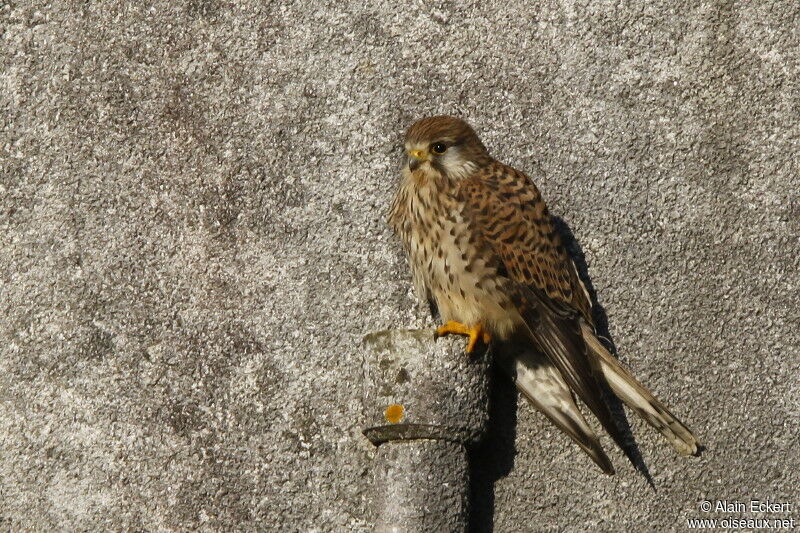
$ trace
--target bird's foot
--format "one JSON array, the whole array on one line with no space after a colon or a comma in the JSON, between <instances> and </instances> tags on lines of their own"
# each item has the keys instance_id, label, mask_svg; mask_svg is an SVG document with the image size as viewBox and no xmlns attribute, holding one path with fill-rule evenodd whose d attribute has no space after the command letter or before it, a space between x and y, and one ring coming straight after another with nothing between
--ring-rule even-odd
<instances>
[{"instance_id":1,"label":"bird's foot","mask_svg":"<svg viewBox=\"0 0 800 533\"><path fill-rule=\"evenodd\" d=\"M464 335L469 337L469 341L466 350L466 354L471 354L474 350L479 340L482 340L483 344L488 345L491 340L491 336L489 332L485 330L480 323L470 326L454 321L447 321L445 324L437 328L434 338L438 338L450 334Z\"/></svg>"}]
</instances>

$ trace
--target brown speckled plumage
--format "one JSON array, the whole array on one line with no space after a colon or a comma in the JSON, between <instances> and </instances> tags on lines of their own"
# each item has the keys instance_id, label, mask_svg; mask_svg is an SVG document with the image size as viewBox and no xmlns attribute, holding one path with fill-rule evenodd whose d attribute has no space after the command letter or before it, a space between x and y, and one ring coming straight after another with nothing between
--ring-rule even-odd
<instances>
[{"instance_id":1,"label":"brown speckled plumage","mask_svg":"<svg viewBox=\"0 0 800 533\"><path fill-rule=\"evenodd\" d=\"M591 301L564 246L538 189L524 174L491 158L473 129L464 120L440 116L422 119L409 128L404 145L411 158L390 211L389 221L401 239L409 256L416 291L437 308L442 319L470 326L479 325L491 336L493 347L525 396L560 428L573 438L607 474L614 469L575 403L571 390L584 402L621 447L624 441L603 399L601 389L605 385L667 437L680 453L697 453L698 444L692 433L619 365L595 337L591 314Z\"/></svg>"}]
</instances>

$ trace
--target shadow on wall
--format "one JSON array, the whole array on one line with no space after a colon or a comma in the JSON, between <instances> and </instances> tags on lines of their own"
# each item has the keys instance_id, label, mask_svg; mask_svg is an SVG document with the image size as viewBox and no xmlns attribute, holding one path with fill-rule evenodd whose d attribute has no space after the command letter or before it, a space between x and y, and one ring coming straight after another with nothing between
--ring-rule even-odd
<instances>
[{"instance_id":1,"label":"shadow on wall","mask_svg":"<svg viewBox=\"0 0 800 533\"><path fill-rule=\"evenodd\" d=\"M596 292L590 278L584 254L571 229L561 217L552 216L555 228L560 234L568 254L575 263L579 276L589 293L592 305L592 315L596 328L597 335L612 355L617 358L617 351L608 327L608 318L604 308L598 301ZM607 386L603 386L605 399L611 411L613 419L625 438L626 449L622 451L636 469L647 481L650 486L655 490L655 484L634 437L621 400L609 390Z\"/></svg>"},{"instance_id":2,"label":"shadow on wall","mask_svg":"<svg viewBox=\"0 0 800 533\"><path fill-rule=\"evenodd\" d=\"M509 474L514 464L516 433L518 394L511 381L498 365L492 364L491 385L489 401L489 418L486 436L482 442L470 451L469 461L470 467L470 502L469 531L476 533L493 532L494 504L494 483Z\"/></svg>"}]
</instances>

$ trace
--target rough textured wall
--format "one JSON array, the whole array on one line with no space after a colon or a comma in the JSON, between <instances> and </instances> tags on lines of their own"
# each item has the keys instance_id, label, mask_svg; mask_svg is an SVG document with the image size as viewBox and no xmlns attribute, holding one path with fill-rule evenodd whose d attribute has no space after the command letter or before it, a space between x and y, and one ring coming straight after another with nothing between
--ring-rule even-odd
<instances>
[{"instance_id":1,"label":"rough textured wall","mask_svg":"<svg viewBox=\"0 0 800 533\"><path fill-rule=\"evenodd\" d=\"M793 0L753 2L546 2L329 3L202 0L130 2L11 2L0 6L0 530L347 531L369 528L365 514L372 448L360 434L361 335L371 330L428 325L425 310L414 302L402 253L383 220L398 175L401 135L411 120L430 113L454 113L471 120L494 155L524 170L539 164L548 178L539 184L554 211L575 235L622 360L696 431L709 448L701 458L677 458L659 437L630 416L631 427L657 491L614 449L618 476L606 477L573 445L498 380L493 437L475 455L476 530L682 530L702 499L775 499L800 505L798 303L799 4Z\"/></svg>"}]
</instances>

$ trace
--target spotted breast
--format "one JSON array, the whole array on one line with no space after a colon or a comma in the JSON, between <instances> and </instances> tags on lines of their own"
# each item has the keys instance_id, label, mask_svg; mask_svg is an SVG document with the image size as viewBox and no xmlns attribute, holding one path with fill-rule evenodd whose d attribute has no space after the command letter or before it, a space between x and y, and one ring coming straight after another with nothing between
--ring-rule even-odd
<instances>
[{"instance_id":1,"label":"spotted breast","mask_svg":"<svg viewBox=\"0 0 800 533\"><path fill-rule=\"evenodd\" d=\"M405 170L403 180L391 208L389 222L401 238L409 257L415 287L420 297L434 303L444 321L451 320L468 324L481 323L501 338L509 334L516 325L514 307L502 286L505 278L497 275L500 264L487 263L484 258L493 256L481 250L486 245L479 231L464 215L464 203L459 201L457 183L445 177L434 179L420 171L412 172Z\"/></svg>"}]
</instances>

